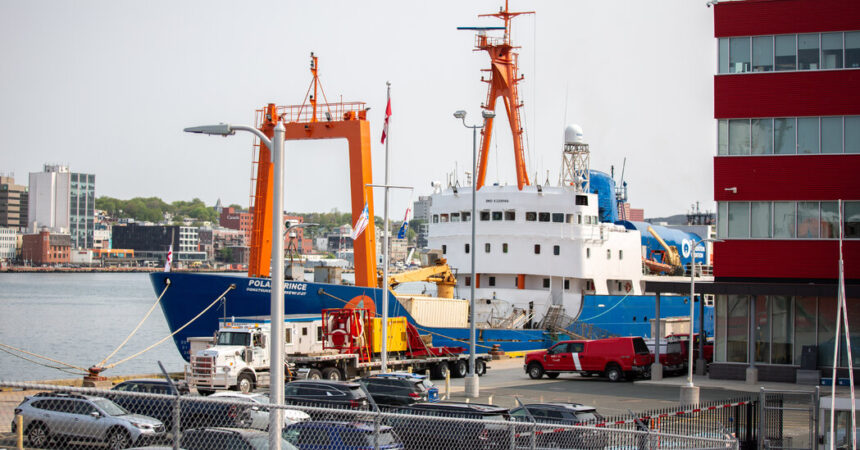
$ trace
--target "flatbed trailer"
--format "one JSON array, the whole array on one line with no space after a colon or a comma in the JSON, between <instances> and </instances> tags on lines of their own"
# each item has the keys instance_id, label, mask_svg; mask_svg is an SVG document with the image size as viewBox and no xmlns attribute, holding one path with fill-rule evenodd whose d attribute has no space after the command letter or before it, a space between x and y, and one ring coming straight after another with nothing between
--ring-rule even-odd
<instances>
[{"instance_id":1,"label":"flatbed trailer","mask_svg":"<svg viewBox=\"0 0 860 450\"><path fill-rule=\"evenodd\" d=\"M381 370L381 361L377 356L364 362L359 354L352 353L311 356L288 355L285 360L294 378L320 379L351 379L361 377ZM443 356L427 356L408 358L396 358L387 360L387 365L390 369L420 373L429 371L432 379L444 379L449 375L455 378L464 377L468 372L469 354L456 354ZM492 358L487 354L475 354L475 373L481 377L487 370L487 364Z\"/></svg>"}]
</instances>

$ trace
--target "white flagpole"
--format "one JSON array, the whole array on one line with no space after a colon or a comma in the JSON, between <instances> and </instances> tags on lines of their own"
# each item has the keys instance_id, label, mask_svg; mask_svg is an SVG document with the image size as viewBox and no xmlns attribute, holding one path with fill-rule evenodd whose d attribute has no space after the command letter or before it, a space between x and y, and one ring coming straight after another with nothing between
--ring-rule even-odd
<instances>
[{"instance_id":1,"label":"white flagpole","mask_svg":"<svg viewBox=\"0 0 860 450\"><path fill-rule=\"evenodd\" d=\"M387 364L388 358L387 351L388 329L388 321L389 271L389 162L389 151L390 131L388 128L390 117L388 117L388 106L390 103L390 82L386 82L387 88L387 95L385 124L386 128L385 141L385 167L384 210L384 235L383 246L384 260L383 264L382 327L381 358L381 369L384 374L388 372Z\"/></svg>"},{"instance_id":2,"label":"white flagpole","mask_svg":"<svg viewBox=\"0 0 860 450\"><path fill-rule=\"evenodd\" d=\"M857 446L856 429L857 429L855 396L853 366L853 358L851 344L851 338L847 310L847 294L845 290L844 274L843 243L843 233L844 229L843 220L843 204L841 198L838 203L839 213L839 274L838 301L840 301L845 329L846 343L851 402L852 424L851 432L852 440L852 449L856 450ZM831 417L835 414L831 413ZM836 384L834 378L834 385Z\"/></svg>"}]
</instances>

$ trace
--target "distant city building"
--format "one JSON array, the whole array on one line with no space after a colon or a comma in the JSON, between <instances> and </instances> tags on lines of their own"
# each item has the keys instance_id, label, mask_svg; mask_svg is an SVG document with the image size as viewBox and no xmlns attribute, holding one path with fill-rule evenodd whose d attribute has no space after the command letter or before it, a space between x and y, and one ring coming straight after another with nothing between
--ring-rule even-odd
<instances>
[{"instance_id":1,"label":"distant city building","mask_svg":"<svg viewBox=\"0 0 860 450\"><path fill-rule=\"evenodd\" d=\"M45 164L42 172L29 173L28 228L33 232L46 228L54 232L69 233L71 238L71 247L76 248L93 248L93 239L95 196L95 174L71 173L67 166Z\"/></svg>"},{"instance_id":2,"label":"distant city building","mask_svg":"<svg viewBox=\"0 0 860 450\"><path fill-rule=\"evenodd\" d=\"M179 264L190 262L206 260L206 253L199 250L199 241L196 227L187 227L175 225L164 226L160 225L141 225L133 223L123 226L113 226L112 231L112 242L114 247L134 250L136 259L140 261L151 261L164 262L171 244L173 245L174 261Z\"/></svg>"},{"instance_id":3,"label":"distant city building","mask_svg":"<svg viewBox=\"0 0 860 450\"><path fill-rule=\"evenodd\" d=\"M19 233L17 228L4 227L0 227L0 261L11 261L16 259L17 251L17 244Z\"/></svg>"},{"instance_id":4,"label":"distant city building","mask_svg":"<svg viewBox=\"0 0 860 450\"><path fill-rule=\"evenodd\" d=\"M15 184L14 177L0 176L0 227L7 227L21 230L26 229L28 221L28 188L25 186Z\"/></svg>"},{"instance_id":5,"label":"distant city building","mask_svg":"<svg viewBox=\"0 0 860 450\"><path fill-rule=\"evenodd\" d=\"M36 266L43 265L68 264L70 258L70 254L71 244L70 235L53 233L47 230L43 230L35 234L27 234L23 236L22 257L24 261Z\"/></svg>"},{"instance_id":6,"label":"distant city building","mask_svg":"<svg viewBox=\"0 0 860 450\"><path fill-rule=\"evenodd\" d=\"M220 226L236 230L241 230L245 236L245 245L248 245L251 241L251 235L253 223L253 215L251 212L238 210L232 207L226 207L221 210L219 221Z\"/></svg>"},{"instance_id":7,"label":"distant city building","mask_svg":"<svg viewBox=\"0 0 860 450\"><path fill-rule=\"evenodd\" d=\"M625 202L621 206L619 209L619 218L623 220L641 222L645 221L644 209L632 208L630 204Z\"/></svg>"},{"instance_id":8,"label":"distant city building","mask_svg":"<svg viewBox=\"0 0 860 450\"><path fill-rule=\"evenodd\" d=\"M416 247L421 248L426 248L428 245L427 236L429 235L430 209L432 202L431 196L419 196L419 199L413 203L413 221L410 225L416 232Z\"/></svg>"},{"instance_id":9,"label":"distant city building","mask_svg":"<svg viewBox=\"0 0 860 450\"><path fill-rule=\"evenodd\" d=\"M391 231L389 239L389 259L390 263L401 261L405 261L408 251L408 243L406 239L398 239L395 231ZM383 247L384 249L384 240L385 232L380 230L378 233L376 250L377 252L377 260L381 263L384 256Z\"/></svg>"}]
</instances>

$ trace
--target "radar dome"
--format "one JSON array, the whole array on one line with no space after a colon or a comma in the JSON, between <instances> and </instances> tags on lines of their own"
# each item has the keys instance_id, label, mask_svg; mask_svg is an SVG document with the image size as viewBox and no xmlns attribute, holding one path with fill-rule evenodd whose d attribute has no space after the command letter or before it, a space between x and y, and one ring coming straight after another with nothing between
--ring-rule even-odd
<instances>
[{"instance_id":1,"label":"radar dome","mask_svg":"<svg viewBox=\"0 0 860 450\"><path fill-rule=\"evenodd\" d=\"M585 144L582 128L576 124L571 124L566 127L564 135L566 144Z\"/></svg>"}]
</instances>

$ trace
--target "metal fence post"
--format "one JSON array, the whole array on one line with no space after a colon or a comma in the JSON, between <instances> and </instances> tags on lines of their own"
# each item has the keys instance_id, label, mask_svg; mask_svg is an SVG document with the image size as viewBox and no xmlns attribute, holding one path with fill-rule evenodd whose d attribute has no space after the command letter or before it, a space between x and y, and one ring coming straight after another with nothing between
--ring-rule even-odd
<instances>
[{"instance_id":1,"label":"metal fence post","mask_svg":"<svg viewBox=\"0 0 860 450\"><path fill-rule=\"evenodd\" d=\"M531 422L532 424L532 430L530 438L530 446L531 450L535 450L536 448L536 435L537 427L536 422L533 418Z\"/></svg>"},{"instance_id":2,"label":"metal fence post","mask_svg":"<svg viewBox=\"0 0 860 450\"><path fill-rule=\"evenodd\" d=\"M819 436L821 436L820 429L820 386L816 386L816 389L813 396L814 403L813 408L813 415L814 413L813 423L814 433L813 440L811 443L811 447L813 450L817 450L819 445Z\"/></svg>"},{"instance_id":3,"label":"metal fence post","mask_svg":"<svg viewBox=\"0 0 860 450\"><path fill-rule=\"evenodd\" d=\"M765 433L766 428L765 424L766 418L766 396L764 388L762 386L759 393L759 403L758 426L758 449L765 449L766 431Z\"/></svg>"},{"instance_id":4,"label":"metal fence post","mask_svg":"<svg viewBox=\"0 0 860 450\"><path fill-rule=\"evenodd\" d=\"M177 390L174 406L173 413L173 450L179 450L180 446L181 434L181 425L180 418L181 404L182 398Z\"/></svg>"},{"instance_id":5,"label":"metal fence post","mask_svg":"<svg viewBox=\"0 0 860 450\"><path fill-rule=\"evenodd\" d=\"M379 441L380 423L381 419L380 414L381 414L378 408L374 417L374 449L379 450Z\"/></svg>"}]
</instances>

